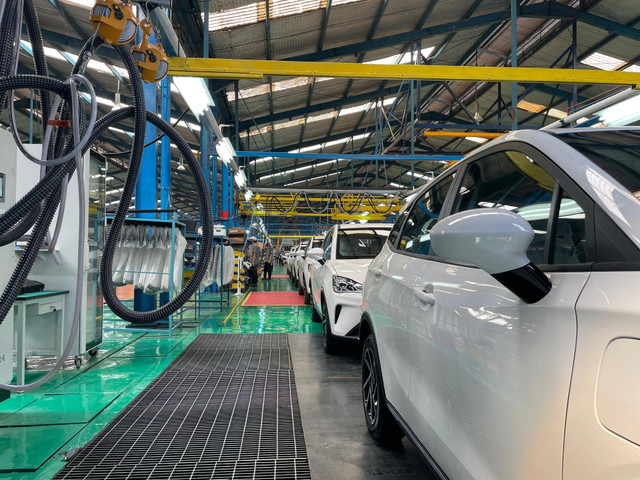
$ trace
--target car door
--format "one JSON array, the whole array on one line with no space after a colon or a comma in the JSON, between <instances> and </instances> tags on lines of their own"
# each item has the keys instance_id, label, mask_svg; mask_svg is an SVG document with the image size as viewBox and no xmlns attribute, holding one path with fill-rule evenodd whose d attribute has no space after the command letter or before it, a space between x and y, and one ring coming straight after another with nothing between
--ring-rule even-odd
<instances>
[{"instance_id":1,"label":"car door","mask_svg":"<svg viewBox=\"0 0 640 480\"><path fill-rule=\"evenodd\" d=\"M324 252L324 256L320 266L313 270L312 287L313 292L312 295L312 300L317 310L321 315L321 303L322 287L326 276L331 275L327 261L331 258L334 234L335 232L335 226L327 234L322 246Z\"/></svg>"},{"instance_id":2,"label":"car door","mask_svg":"<svg viewBox=\"0 0 640 480\"><path fill-rule=\"evenodd\" d=\"M411 375L408 338L408 326L412 312L407 308L414 300L414 294L411 286L415 285L422 267L420 257L407 257L406 252L428 251L428 233L438 219L446 196L454 177L453 173L447 173L421 194L410 210L405 210L390 232L390 239L370 265L366 283L367 291L364 296L367 300L366 310L371 313L375 331L384 381L386 398L402 417L408 415L409 388ZM398 235L400 227L403 227L402 234Z\"/></svg>"},{"instance_id":3,"label":"car door","mask_svg":"<svg viewBox=\"0 0 640 480\"><path fill-rule=\"evenodd\" d=\"M529 259L545 270L553 285L551 292L536 304L526 304L485 272L475 267L447 263L434 256L421 263L418 282L412 289L416 294L410 305L409 332L412 371L410 391L411 420L418 436L451 478L524 479L561 478L564 428L576 337L575 303L588 278L589 238L593 223L587 216L589 204L574 185L549 160L521 144L517 149L492 153L467 164L450 207L453 213L474 208L503 208L517 212L532 225L535 235L528 252Z\"/></svg>"}]
</instances>

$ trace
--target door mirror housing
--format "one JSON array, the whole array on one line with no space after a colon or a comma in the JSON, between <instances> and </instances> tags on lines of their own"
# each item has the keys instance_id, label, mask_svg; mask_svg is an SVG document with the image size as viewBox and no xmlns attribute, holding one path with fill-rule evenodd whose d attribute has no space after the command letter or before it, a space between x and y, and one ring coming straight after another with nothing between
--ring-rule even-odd
<instances>
[{"instance_id":1,"label":"door mirror housing","mask_svg":"<svg viewBox=\"0 0 640 480\"><path fill-rule=\"evenodd\" d=\"M445 259L453 262L471 264L483 269L526 303L534 303L545 297L551 289L551 282L543 272L527 258L526 252L535 234L530 224L516 213L504 209L485 208L465 211L454 214L438 222L430 232L431 245L436 254Z\"/></svg>"},{"instance_id":2,"label":"door mirror housing","mask_svg":"<svg viewBox=\"0 0 640 480\"><path fill-rule=\"evenodd\" d=\"M321 248L317 247L315 248L311 248L307 253L307 257L314 260L318 261L322 259L324 255L324 250Z\"/></svg>"}]
</instances>

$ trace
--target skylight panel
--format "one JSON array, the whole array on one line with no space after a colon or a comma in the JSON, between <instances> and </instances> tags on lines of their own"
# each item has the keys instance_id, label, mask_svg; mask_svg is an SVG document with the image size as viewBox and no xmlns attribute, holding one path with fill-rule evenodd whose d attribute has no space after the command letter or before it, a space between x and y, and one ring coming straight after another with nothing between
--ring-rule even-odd
<instances>
[{"instance_id":1,"label":"skylight panel","mask_svg":"<svg viewBox=\"0 0 640 480\"><path fill-rule=\"evenodd\" d=\"M209 15L209 31L215 31L226 30L240 26L254 24L266 20L266 3L264 0L244 6L215 12ZM327 4L327 0L270 0L269 7L270 18L281 18L326 8ZM332 6L344 5L345 4L365 1L363 0L337 0L332 2ZM75 1L86 1L84 0L72 0Z\"/></svg>"},{"instance_id":2,"label":"skylight panel","mask_svg":"<svg viewBox=\"0 0 640 480\"><path fill-rule=\"evenodd\" d=\"M634 64L631 65L623 69L624 72L636 73L640 73L640 65Z\"/></svg>"},{"instance_id":3,"label":"skylight panel","mask_svg":"<svg viewBox=\"0 0 640 480\"><path fill-rule=\"evenodd\" d=\"M81 6L84 7L91 8L95 5L95 0L60 0L65 3Z\"/></svg>"},{"instance_id":4,"label":"skylight panel","mask_svg":"<svg viewBox=\"0 0 640 480\"><path fill-rule=\"evenodd\" d=\"M281 91L308 85L312 83L312 78L308 77L295 77L295 78L272 83L274 92ZM241 90L239 92L239 97L245 99L261 95L269 94L269 83L250 88ZM232 102L236 100L235 91L232 90L227 92L228 101ZM316 83L334 79L330 77L319 77L315 79Z\"/></svg>"},{"instance_id":5,"label":"skylight panel","mask_svg":"<svg viewBox=\"0 0 640 480\"><path fill-rule=\"evenodd\" d=\"M412 63L412 55L410 51L403 54L398 54L383 58L375 60L364 62L365 64L380 65L408 64ZM431 46L431 47L422 48L421 52L422 56L428 59L435 47Z\"/></svg>"},{"instance_id":6,"label":"skylight panel","mask_svg":"<svg viewBox=\"0 0 640 480\"><path fill-rule=\"evenodd\" d=\"M320 9L326 7L326 0L270 0L270 12L271 18L276 18L283 17Z\"/></svg>"},{"instance_id":7,"label":"skylight panel","mask_svg":"<svg viewBox=\"0 0 640 480\"><path fill-rule=\"evenodd\" d=\"M532 113L540 113L546 110L547 108L546 106L531 102L523 100L518 102L517 107L522 110L528 111ZM559 119L566 117L566 113L558 109L550 108L548 111L548 116Z\"/></svg>"},{"instance_id":8,"label":"skylight panel","mask_svg":"<svg viewBox=\"0 0 640 480\"><path fill-rule=\"evenodd\" d=\"M597 52L595 52L580 62L583 64L587 65L603 70L611 71L619 69L628 62L611 56L610 56Z\"/></svg>"},{"instance_id":9,"label":"skylight panel","mask_svg":"<svg viewBox=\"0 0 640 480\"><path fill-rule=\"evenodd\" d=\"M264 1L251 4L210 14L209 19L209 31L227 30L235 27L257 23L266 20L266 5Z\"/></svg>"}]
</instances>

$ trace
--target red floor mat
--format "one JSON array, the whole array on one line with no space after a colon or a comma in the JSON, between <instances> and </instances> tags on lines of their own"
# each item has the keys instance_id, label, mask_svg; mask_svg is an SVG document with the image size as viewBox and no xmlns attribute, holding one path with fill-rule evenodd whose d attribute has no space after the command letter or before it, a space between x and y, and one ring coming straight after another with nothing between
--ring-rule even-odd
<instances>
[{"instance_id":1,"label":"red floor mat","mask_svg":"<svg viewBox=\"0 0 640 480\"><path fill-rule=\"evenodd\" d=\"M296 305L304 306L304 301L303 296L299 295L296 291L291 292L251 292L243 303L242 306L298 306Z\"/></svg>"},{"instance_id":2,"label":"red floor mat","mask_svg":"<svg viewBox=\"0 0 640 480\"><path fill-rule=\"evenodd\" d=\"M289 276L285 274L280 274L282 275L272 275L272 278L288 278Z\"/></svg>"}]
</instances>

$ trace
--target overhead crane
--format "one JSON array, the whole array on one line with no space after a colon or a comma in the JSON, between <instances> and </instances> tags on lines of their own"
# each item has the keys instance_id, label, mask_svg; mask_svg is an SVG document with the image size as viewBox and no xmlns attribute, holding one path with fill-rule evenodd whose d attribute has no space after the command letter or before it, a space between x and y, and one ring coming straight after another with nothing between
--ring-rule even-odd
<instances>
[{"instance_id":1,"label":"overhead crane","mask_svg":"<svg viewBox=\"0 0 640 480\"><path fill-rule=\"evenodd\" d=\"M172 57L170 63L168 76L192 76L221 79L244 79L261 80L268 76L285 77L320 77L446 81L504 82L558 84L596 84L640 86L640 73L632 72L577 69L514 67L491 67L424 65L383 65L351 63L285 61Z\"/></svg>"}]
</instances>

